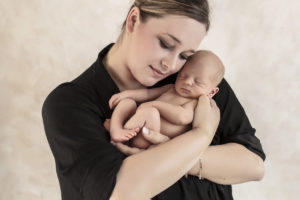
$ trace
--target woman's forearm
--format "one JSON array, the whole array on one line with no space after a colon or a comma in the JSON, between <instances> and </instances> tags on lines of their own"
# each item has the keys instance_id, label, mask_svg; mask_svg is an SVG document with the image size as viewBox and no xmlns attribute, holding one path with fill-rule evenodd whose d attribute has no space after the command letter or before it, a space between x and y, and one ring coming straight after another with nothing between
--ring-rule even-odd
<instances>
[{"instance_id":1,"label":"woman's forearm","mask_svg":"<svg viewBox=\"0 0 300 200\"><path fill-rule=\"evenodd\" d=\"M211 137L202 131L197 129L192 130L156 147L128 157L124 160L117 176L117 180L111 199L120 199L124 200L128 199L133 200L137 199L138 200L149 199L158 194L170 186L178 180L196 163L211 141Z\"/></svg>"},{"instance_id":2,"label":"woman's forearm","mask_svg":"<svg viewBox=\"0 0 300 200\"><path fill-rule=\"evenodd\" d=\"M243 146L239 144L235 143L230 143L222 145L209 146L206 150L202 156L202 172L201 170L202 177L219 184L235 184L250 181L254 181L261 180L264 174L264 167L263 160L257 155L247 149ZM199 171L199 161L189 170L189 175L197 175Z\"/></svg>"}]
</instances>

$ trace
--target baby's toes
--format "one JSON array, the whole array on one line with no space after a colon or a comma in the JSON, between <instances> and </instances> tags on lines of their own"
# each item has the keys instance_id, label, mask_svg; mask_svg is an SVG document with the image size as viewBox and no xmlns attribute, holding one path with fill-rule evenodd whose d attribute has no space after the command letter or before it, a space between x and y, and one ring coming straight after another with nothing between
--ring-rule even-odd
<instances>
[{"instance_id":1,"label":"baby's toes","mask_svg":"<svg viewBox=\"0 0 300 200\"><path fill-rule=\"evenodd\" d=\"M127 138L130 139L133 137L134 137L134 133L132 131L128 131L126 135Z\"/></svg>"}]
</instances>

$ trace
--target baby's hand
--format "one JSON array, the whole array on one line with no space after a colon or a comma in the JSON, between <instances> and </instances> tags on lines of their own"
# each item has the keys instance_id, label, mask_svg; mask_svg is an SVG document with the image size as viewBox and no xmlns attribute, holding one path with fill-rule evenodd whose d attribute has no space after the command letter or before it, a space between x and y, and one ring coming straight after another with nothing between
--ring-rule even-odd
<instances>
[{"instance_id":1,"label":"baby's hand","mask_svg":"<svg viewBox=\"0 0 300 200\"><path fill-rule=\"evenodd\" d=\"M110 99L109 101L109 105L110 109L112 109L122 100L126 98L128 98L127 91L124 91L113 95Z\"/></svg>"}]
</instances>

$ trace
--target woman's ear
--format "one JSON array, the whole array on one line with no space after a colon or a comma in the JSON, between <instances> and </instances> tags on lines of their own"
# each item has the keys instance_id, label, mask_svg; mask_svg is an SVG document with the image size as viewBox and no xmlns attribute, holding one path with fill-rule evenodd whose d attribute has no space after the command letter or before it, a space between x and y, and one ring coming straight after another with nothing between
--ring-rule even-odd
<instances>
[{"instance_id":1,"label":"woman's ear","mask_svg":"<svg viewBox=\"0 0 300 200\"><path fill-rule=\"evenodd\" d=\"M133 7L130 11L126 20L126 31L131 32L129 33L133 32L134 28L139 20L140 20L140 11L138 7Z\"/></svg>"},{"instance_id":2,"label":"woman's ear","mask_svg":"<svg viewBox=\"0 0 300 200\"><path fill-rule=\"evenodd\" d=\"M218 93L219 89L217 86L216 88L214 88L209 94L210 99L211 98L216 94Z\"/></svg>"}]
</instances>

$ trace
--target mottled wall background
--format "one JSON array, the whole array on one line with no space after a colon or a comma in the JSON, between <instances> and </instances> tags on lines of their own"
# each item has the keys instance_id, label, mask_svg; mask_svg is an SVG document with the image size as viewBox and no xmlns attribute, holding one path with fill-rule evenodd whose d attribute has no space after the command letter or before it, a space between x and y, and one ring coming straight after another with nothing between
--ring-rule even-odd
<instances>
[{"instance_id":1,"label":"mottled wall background","mask_svg":"<svg viewBox=\"0 0 300 200\"><path fill-rule=\"evenodd\" d=\"M41 117L41 106L47 94L60 83L71 80L81 73L95 60L100 49L116 39L122 22L130 5L129 0L63 0L31 0L27 1L7 0L0 0L0 165L0 199L19 200L60 200L60 192L55 172L54 161L45 137ZM212 27L201 48L210 49L217 53L226 65L226 76L248 114L253 125L257 130L257 135L261 140L267 154L265 178L260 182L247 183L233 186L236 200L268 200L299 199L298 194L300 182L300 136L299 132L300 90L300 54L300 26L300 2L295 0L254 0L248 1L226 0L210 0L212 9Z\"/></svg>"}]
</instances>

